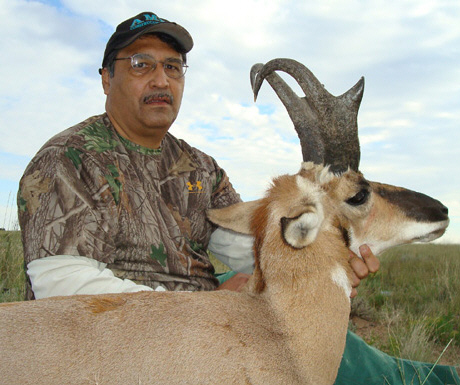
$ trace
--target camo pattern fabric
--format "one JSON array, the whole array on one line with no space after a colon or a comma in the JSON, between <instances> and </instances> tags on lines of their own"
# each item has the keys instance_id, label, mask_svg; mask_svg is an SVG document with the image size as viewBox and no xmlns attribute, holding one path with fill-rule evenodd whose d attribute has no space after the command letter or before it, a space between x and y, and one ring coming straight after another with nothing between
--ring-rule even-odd
<instances>
[{"instance_id":1,"label":"camo pattern fabric","mask_svg":"<svg viewBox=\"0 0 460 385\"><path fill-rule=\"evenodd\" d=\"M155 288L160 285L169 290L214 290L218 283L213 274L214 270L207 254L207 247L213 227L205 218L206 209L224 207L240 201L226 174L211 157L168 134L164 138L160 149L155 150L142 147L118 136L107 115L103 114L89 119L58 134L45 144L28 166L21 180L18 196L19 216L26 264L36 259L56 255L74 255L90 257L107 264L117 277ZM34 299L29 283L27 298Z\"/></svg>"}]
</instances>

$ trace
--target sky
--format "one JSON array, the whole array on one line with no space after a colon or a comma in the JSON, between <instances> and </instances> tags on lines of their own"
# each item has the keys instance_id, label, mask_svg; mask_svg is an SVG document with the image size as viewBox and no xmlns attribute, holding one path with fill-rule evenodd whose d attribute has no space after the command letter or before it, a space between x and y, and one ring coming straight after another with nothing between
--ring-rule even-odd
<instances>
[{"instance_id":1,"label":"sky","mask_svg":"<svg viewBox=\"0 0 460 385\"><path fill-rule=\"evenodd\" d=\"M170 132L212 156L227 172L233 184L245 201L261 197L275 175L298 172L302 155L296 133L284 107L268 84L264 84L254 104L248 73L252 65L279 57L292 58L305 64L333 95L339 95L351 88L361 77L365 76L365 91L358 118L361 152L360 169L369 180L401 186L424 193L442 201L449 208L451 223L441 242L460 243L460 75L460 3L456 0L335 0L331 1L247 0L218 1L206 0L173 0L158 2L143 0L0 0L0 135L0 227L13 228L17 227L16 195L20 178L29 161L49 138L66 128L104 111L105 98L98 72L106 42L120 22L144 11L151 11L166 19L179 23L191 33L195 44L188 57L185 91L180 113ZM300 88L288 79L293 88L302 96Z\"/></svg>"}]
</instances>

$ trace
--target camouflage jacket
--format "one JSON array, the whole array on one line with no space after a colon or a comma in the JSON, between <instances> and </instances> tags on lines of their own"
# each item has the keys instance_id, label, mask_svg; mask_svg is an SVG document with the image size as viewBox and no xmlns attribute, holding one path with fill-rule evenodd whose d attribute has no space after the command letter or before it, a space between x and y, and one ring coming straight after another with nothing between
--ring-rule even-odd
<instances>
[{"instance_id":1,"label":"camouflage jacket","mask_svg":"<svg viewBox=\"0 0 460 385\"><path fill-rule=\"evenodd\" d=\"M35 259L55 255L75 255L89 257L105 263L115 276L155 288L161 285L170 290L213 290L217 285L206 250L213 227L206 219L204 210L227 206L240 201L225 173L212 158L168 133L164 138L160 149L156 150L145 148L128 141L117 134L107 115L103 114L89 119L56 135L43 146L28 166L21 180L18 196L19 217L24 247L25 264ZM29 286L27 296L30 300L33 296Z\"/></svg>"}]
</instances>

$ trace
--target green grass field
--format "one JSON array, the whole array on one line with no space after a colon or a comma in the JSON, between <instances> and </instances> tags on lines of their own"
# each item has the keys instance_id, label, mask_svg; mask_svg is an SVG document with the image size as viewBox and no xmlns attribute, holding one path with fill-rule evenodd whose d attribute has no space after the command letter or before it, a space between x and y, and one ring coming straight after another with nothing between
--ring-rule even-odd
<instances>
[{"instance_id":1,"label":"green grass field","mask_svg":"<svg viewBox=\"0 0 460 385\"><path fill-rule=\"evenodd\" d=\"M444 349L448 345L441 362L460 367L460 245L419 244L403 246L390 250L381 256L381 268L379 272L363 281L358 290L359 294L352 302L352 315L372 322L375 327L363 336L367 342L392 355L419 361L435 362Z\"/></svg>"},{"instance_id":2,"label":"green grass field","mask_svg":"<svg viewBox=\"0 0 460 385\"><path fill-rule=\"evenodd\" d=\"M352 302L352 320L349 327L365 339L368 343L392 355L419 361L434 362L442 355L439 362L460 367L460 245L443 245L429 244L403 246L393 249L381 256L381 268L379 272L363 281L358 290L359 294ZM0 302L22 301L24 294L24 277L22 247L19 232L0 231ZM216 261L216 270L222 272L226 270L225 266Z\"/></svg>"}]
</instances>

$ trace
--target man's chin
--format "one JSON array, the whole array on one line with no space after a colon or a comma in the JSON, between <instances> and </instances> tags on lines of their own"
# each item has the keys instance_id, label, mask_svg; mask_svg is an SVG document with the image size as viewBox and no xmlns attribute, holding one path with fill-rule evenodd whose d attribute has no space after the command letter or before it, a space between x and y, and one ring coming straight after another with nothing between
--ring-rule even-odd
<instances>
[{"instance_id":1,"label":"man's chin","mask_svg":"<svg viewBox=\"0 0 460 385\"><path fill-rule=\"evenodd\" d=\"M172 115L170 109L169 111L165 111L160 108L155 108L155 111L150 111L141 117L141 121L143 125L146 129L150 129L163 130L166 132L170 127L174 121L176 117Z\"/></svg>"}]
</instances>

